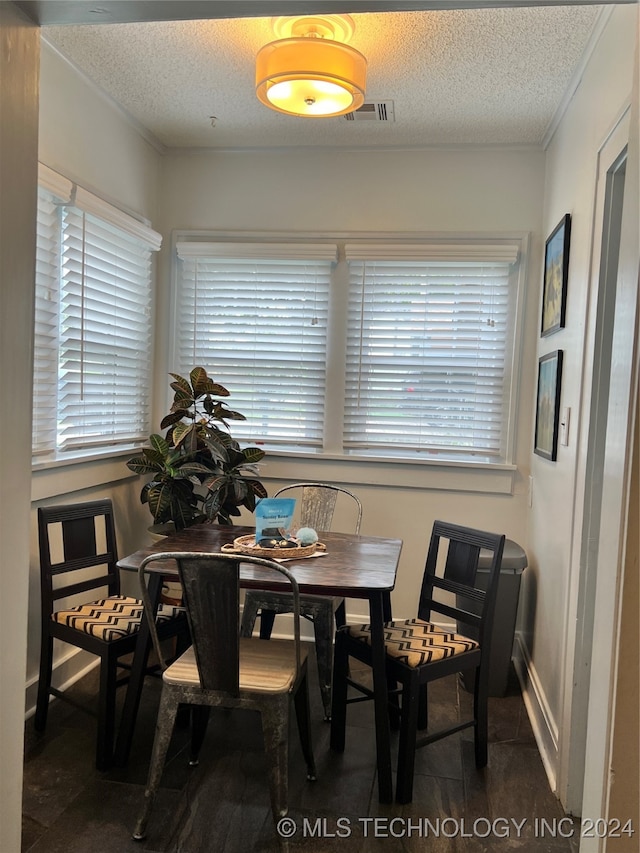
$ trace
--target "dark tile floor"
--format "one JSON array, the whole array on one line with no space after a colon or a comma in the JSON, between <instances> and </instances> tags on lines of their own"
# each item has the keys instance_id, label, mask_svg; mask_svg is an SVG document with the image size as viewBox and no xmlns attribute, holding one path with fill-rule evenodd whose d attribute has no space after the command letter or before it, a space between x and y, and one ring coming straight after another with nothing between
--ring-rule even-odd
<instances>
[{"instance_id":1,"label":"dark tile floor","mask_svg":"<svg viewBox=\"0 0 640 853\"><path fill-rule=\"evenodd\" d=\"M148 678L129 766L100 774L93 767L95 719L58 700L52 702L47 730L42 736L33 731L32 720L26 723L23 826L23 853L209 853L288 850L341 851L412 851L428 849L431 853L575 853L578 841L567 838L573 825L551 793L514 676L507 697L490 699L490 746L488 767L480 773L474 766L472 736L469 729L418 751L413 804L404 806L378 804L371 702L349 707L346 749L342 756L329 750L329 725L323 722L317 684L312 680L311 693L318 781L307 782L294 724L290 760L290 822L282 826L293 834L287 839L278 836L271 818L259 718L249 711L213 713L198 768L187 767L188 729L176 729L146 841L134 842L130 836L142 799L160 692L160 681ZM430 692L431 723L464 714L472 699L453 677L433 685ZM93 695L97 681L95 671L72 688L75 699L85 702ZM315 663L309 669L315 679Z\"/></svg>"}]
</instances>

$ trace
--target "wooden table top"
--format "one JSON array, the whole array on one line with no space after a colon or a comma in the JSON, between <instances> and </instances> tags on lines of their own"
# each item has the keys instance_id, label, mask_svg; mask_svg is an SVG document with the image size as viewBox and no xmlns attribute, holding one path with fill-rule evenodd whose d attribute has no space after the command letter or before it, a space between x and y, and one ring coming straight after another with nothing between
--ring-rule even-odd
<instances>
[{"instance_id":1,"label":"wooden table top","mask_svg":"<svg viewBox=\"0 0 640 853\"><path fill-rule=\"evenodd\" d=\"M388 592L393 591L402 544L402 540L329 532L319 534L320 541L327 547L324 556L287 560L282 563L296 577L301 593L340 596L356 598L367 598L371 592ZM237 526L229 527L212 524L200 524L177 532L119 560L118 565L123 570L136 571L145 557L162 552L219 552L223 544L231 543L238 537L253 534L254 528ZM274 572L271 576L263 570L245 563L241 568L241 582L243 587L282 589L287 588ZM178 571L174 563L164 561L155 565L150 563L148 569L168 575Z\"/></svg>"}]
</instances>

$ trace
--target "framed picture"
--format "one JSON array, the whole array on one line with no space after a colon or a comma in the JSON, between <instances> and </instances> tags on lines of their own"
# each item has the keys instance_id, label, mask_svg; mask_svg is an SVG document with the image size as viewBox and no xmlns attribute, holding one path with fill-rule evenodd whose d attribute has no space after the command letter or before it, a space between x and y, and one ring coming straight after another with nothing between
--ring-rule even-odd
<instances>
[{"instance_id":1,"label":"framed picture","mask_svg":"<svg viewBox=\"0 0 640 853\"><path fill-rule=\"evenodd\" d=\"M557 350L539 358L534 451L537 454L552 461L556 460L557 452L560 406L562 363L563 351Z\"/></svg>"},{"instance_id":2,"label":"framed picture","mask_svg":"<svg viewBox=\"0 0 640 853\"><path fill-rule=\"evenodd\" d=\"M565 327L565 315L568 273L571 216L566 214L545 242L545 255L542 304L541 331L541 336L547 336Z\"/></svg>"}]
</instances>

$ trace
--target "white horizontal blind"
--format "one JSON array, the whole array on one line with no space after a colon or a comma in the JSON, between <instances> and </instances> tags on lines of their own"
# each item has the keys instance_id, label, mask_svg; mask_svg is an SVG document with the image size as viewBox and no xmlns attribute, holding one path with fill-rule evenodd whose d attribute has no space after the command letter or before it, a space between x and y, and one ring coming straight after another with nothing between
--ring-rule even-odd
<instances>
[{"instance_id":1,"label":"white horizontal blind","mask_svg":"<svg viewBox=\"0 0 640 853\"><path fill-rule=\"evenodd\" d=\"M331 268L336 255L336 245L220 244L179 243L178 248L178 330L177 353L180 373L185 374L195 366L202 366L230 391L229 407L243 413L248 420L233 423L233 436L257 441L313 447L322 447L324 415L327 318Z\"/></svg>"},{"instance_id":2,"label":"white horizontal blind","mask_svg":"<svg viewBox=\"0 0 640 853\"><path fill-rule=\"evenodd\" d=\"M58 443L61 449L132 442L145 438L148 431L151 338L151 250L148 243L107 222L76 207L65 207L62 220Z\"/></svg>"},{"instance_id":3,"label":"white horizontal blind","mask_svg":"<svg viewBox=\"0 0 640 853\"><path fill-rule=\"evenodd\" d=\"M394 259L366 259L376 250L347 246L350 274L344 447L351 450L366 449L406 452L437 451L449 456L473 454L503 459L505 427L509 411L508 393L515 294L510 283L510 269L518 254L513 247L494 251L475 252L459 247L439 251L445 260L437 260L437 247L423 253L395 248Z\"/></svg>"},{"instance_id":4,"label":"white horizontal blind","mask_svg":"<svg viewBox=\"0 0 640 853\"><path fill-rule=\"evenodd\" d=\"M41 187L38 195L35 295L33 402L32 444L34 453L48 452L55 448L56 440L58 364L58 320L60 257L60 200L51 192Z\"/></svg>"}]
</instances>

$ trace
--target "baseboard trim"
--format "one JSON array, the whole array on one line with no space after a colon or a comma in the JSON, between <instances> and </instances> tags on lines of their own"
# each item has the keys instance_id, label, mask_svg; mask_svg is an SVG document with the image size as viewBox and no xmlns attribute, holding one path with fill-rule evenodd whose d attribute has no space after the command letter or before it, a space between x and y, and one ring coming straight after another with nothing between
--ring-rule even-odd
<instances>
[{"instance_id":1,"label":"baseboard trim","mask_svg":"<svg viewBox=\"0 0 640 853\"><path fill-rule=\"evenodd\" d=\"M532 660L519 632L516 631L513 658L514 667L521 687L523 699L551 790L557 795L557 770L559 758L558 743L558 728L549 707L543 688Z\"/></svg>"},{"instance_id":2,"label":"baseboard trim","mask_svg":"<svg viewBox=\"0 0 640 853\"><path fill-rule=\"evenodd\" d=\"M82 650L71 647L70 651L62 655L54 661L52 677L52 685L61 691L66 690L100 664L99 658ZM25 720L30 719L35 713L37 696L38 676L36 675L27 680L25 694Z\"/></svg>"}]
</instances>

